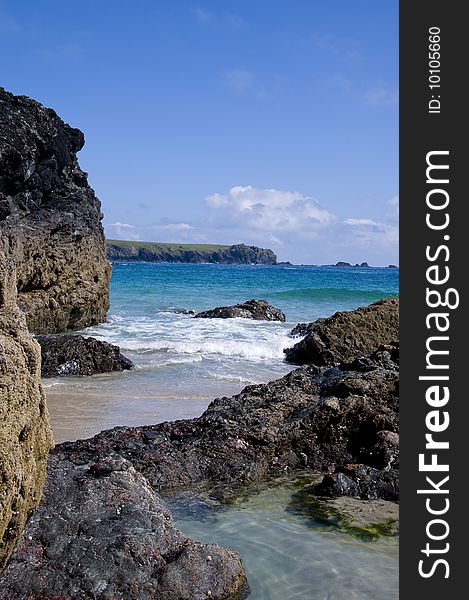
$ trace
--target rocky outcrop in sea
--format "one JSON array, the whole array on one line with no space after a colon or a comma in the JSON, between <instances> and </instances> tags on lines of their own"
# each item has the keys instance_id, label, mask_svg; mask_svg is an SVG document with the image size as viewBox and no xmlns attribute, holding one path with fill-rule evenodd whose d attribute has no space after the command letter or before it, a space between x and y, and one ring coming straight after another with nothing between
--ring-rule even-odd
<instances>
[{"instance_id":1,"label":"rocky outcrop in sea","mask_svg":"<svg viewBox=\"0 0 469 600\"><path fill-rule=\"evenodd\" d=\"M293 337L305 335L303 339L290 348L285 350L285 357L288 362L299 365L309 364L322 365L331 365L356 357L364 356L377 349L380 345L399 338L399 298L387 298L353 311L336 313L331 317L319 319L313 323L307 324L303 323L296 326L289 335Z\"/></svg>"},{"instance_id":2,"label":"rocky outcrop in sea","mask_svg":"<svg viewBox=\"0 0 469 600\"><path fill-rule=\"evenodd\" d=\"M222 246L193 244L162 244L147 242L120 242L116 240L108 240L106 244L107 256L109 260L131 262L135 261L158 262L195 263L238 264L260 264L275 265L277 258L273 250L240 244L229 246Z\"/></svg>"},{"instance_id":3,"label":"rocky outcrop in sea","mask_svg":"<svg viewBox=\"0 0 469 600\"><path fill-rule=\"evenodd\" d=\"M83 375L88 376L96 374L115 371L119 372L132 369L133 363L120 352L120 348L107 342L98 340L94 338L77 335L47 335L35 337L41 348L41 374L44 378L72 375Z\"/></svg>"},{"instance_id":4,"label":"rocky outcrop in sea","mask_svg":"<svg viewBox=\"0 0 469 600\"><path fill-rule=\"evenodd\" d=\"M0 88L0 223L7 254L14 260L17 276L18 304L25 314L30 331L44 334L76 329L101 322L105 319L109 303L109 290L110 266L105 254L105 246L100 203L87 181L87 175L79 167L76 154L84 146L84 137L81 131L64 123L54 111L25 96L15 96Z\"/></svg>"},{"instance_id":5,"label":"rocky outcrop in sea","mask_svg":"<svg viewBox=\"0 0 469 600\"><path fill-rule=\"evenodd\" d=\"M285 314L279 309L271 305L265 300L259 300L253 299L243 303L226 307L218 307L214 309L197 313L194 318L235 318L237 317L256 320L276 321L285 322L286 318Z\"/></svg>"},{"instance_id":6,"label":"rocky outcrop in sea","mask_svg":"<svg viewBox=\"0 0 469 600\"><path fill-rule=\"evenodd\" d=\"M332 265L324 265L326 266L342 268L368 268L371 266L366 262L358 263L354 264L354 265L348 262L344 261L338 261L338 262Z\"/></svg>"}]
</instances>

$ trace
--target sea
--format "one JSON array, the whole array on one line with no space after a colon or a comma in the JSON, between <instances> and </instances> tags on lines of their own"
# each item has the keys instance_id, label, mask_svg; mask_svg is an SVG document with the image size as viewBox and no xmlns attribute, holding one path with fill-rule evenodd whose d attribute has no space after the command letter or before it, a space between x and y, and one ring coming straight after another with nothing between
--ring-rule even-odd
<instances>
[{"instance_id":1,"label":"sea","mask_svg":"<svg viewBox=\"0 0 469 600\"><path fill-rule=\"evenodd\" d=\"M341 267L142 263L122 263L113 264L110 292L111 304L107 322L79 332L118 345L135 366L131 371L84 377L48 379L43 381L56 442L90 437L103 429L121 425L133 426L199 416L213 398L237 394L248 384L266 382L283 376L295 367L284 362L284 349L297 342L288 335L297 322L309 322L345 310L350 310L399 293L399 270L391 268L353 268ZM335 527L328 527L287 510L293 493L290 485L273 488L214 511L175 509L176 524L187 535L205 542L215 542L238 550L246 564L251 591L250 600L310 599L315 600L398 600L398 538L374 540L358 539ZM255 321L244 319L196 319L191 313L242 302L253 298L265 300L284 311L286 323Z\"/></svg>"}]
</instances>

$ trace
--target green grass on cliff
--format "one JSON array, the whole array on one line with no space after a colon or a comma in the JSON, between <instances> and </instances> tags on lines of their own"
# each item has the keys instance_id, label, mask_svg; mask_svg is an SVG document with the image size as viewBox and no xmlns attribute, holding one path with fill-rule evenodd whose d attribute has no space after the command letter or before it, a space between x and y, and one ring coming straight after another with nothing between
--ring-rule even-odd
<instances>
[{"instance_id":1,"label":"green grass on cliff","mask_svg":"<svg viewBox=\"0 0 469 600\"><path fill-rule=\"evenodd\" d=\"M106 245L112 245L123 248L143 248L152 249L163 248L166 250L173 252L188 251L213 252L230 248L230 245L209 244L181 244L169 243L149 242L133 241L111 240L106 240Z\"/></svg>"}]
</instances>

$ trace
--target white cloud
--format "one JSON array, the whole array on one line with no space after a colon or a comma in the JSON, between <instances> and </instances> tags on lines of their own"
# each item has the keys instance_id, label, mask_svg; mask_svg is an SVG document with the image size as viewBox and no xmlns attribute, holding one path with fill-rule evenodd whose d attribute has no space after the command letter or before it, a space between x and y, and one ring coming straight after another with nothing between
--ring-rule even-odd
<instances>
[{"instance_id":1,"label":"white cloud","mask_svg":"<svg viewBox=\"0 0 469 600\"><path fill-rule=\"evenodd\" d=\"M275 189L261 189L250 186L235 186L226 194L215 193L207 197L205 201L207 205L217 211L216 217L218 221L228 222L233 225L245 227L249 229L273 233L292 231L309 230L330 224L335 220L335 216L325 208L321 207L317 200L305 196L297 192L284 191Z\"/></svg>"},{"instance_id":2,"label":"white cloud","mask_svg":"<svg viewBox=\"0 0 469 600\"><path fill-rule=\"evenodd\" d=\"M395 208L397 216L399 216L399 196L395 196L389 199L388 203Z\"/></svg>"},{"instance_id":3,"label":"white cloud","mask_svg":"<svg viewBox=\"0 0 469 600\"><path fill-rule=\"evenodd\" d=\"M270 237L270 242L275 245L278 246L284 246L284 242L278 237L271 234Z\"/></svg>"},{"instance_id":4,"label":"white cloud","mask_svg":"<svg viewBox=\"0 0 469 600\"><path fill-rule=\"evenodd\" d=\"M399 237L399 231L396 223L381 223L371 219L362 219L351 218L343 221L344 225L352 226L353 230L352 235L352 239L359 240L362 242L366 242L380 244L397 244Z\"/></svg>"},{"instance_id":5,"label":"white cloud","mask_svg":"<svg viewBox=\"0 0 469 600\"><path fill-rule=\"evenodd\" d=\"M353 226L378 226L381 225L377 222L371 219L355 218L349 218L344 221L345 224Z\"/></svg>"},{"instance_id":6,"label":"white cloud","mask_svg":"<svg viewBox=\"0 0 469 600\"><path fill-rule=\"evenodd\" d=\"M104 225L106 236L110 239L122 239L134 241L137 241L141 239L139 233L133 225L127 223L115 222L117 223L107 224Z\"/></svg>"},{"instance_id":7,"label":"white cloud","mask_svg":"<svg viewBox=\"0 0 469 600\"><path fill-rule=\"evenodd\" d=\"M133 225L125 223L117 222L116 223L110 224L107 226L123 229L134 229L135 227Z\"/></svg>"},{"instance_id":8,"label":"white cloud","mask_svg":"<svg viewBox=\"0 0 469 600\"><path fill-rule=\"evenodd\" d=\"M156 231L172 231L177 232L186 231L194 229L194 227L186 223L168 223L166 224L153 226L152 229Z\"/></svg>"},{"instance_id":9,"label":"white cloud","mask_svg":"<svg viewBox=\"0 0 469 600\"><path fill-rule=\"evenodd\" d=\"M224 77L225 81L228 87L234 91L238 92L242 92L251 87L254 81L254 75L250 72L246 70L240 69L232 69L234 70L224 71Z\"/></svg>"}]
</instances>

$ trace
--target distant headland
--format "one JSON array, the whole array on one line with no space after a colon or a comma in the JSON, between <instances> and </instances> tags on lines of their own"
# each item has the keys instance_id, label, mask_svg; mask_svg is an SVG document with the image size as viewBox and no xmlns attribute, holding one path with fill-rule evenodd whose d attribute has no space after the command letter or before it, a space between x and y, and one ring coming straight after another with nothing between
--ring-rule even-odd
<instances>
[{"instance_id":1,"label":"distant headland","mask_svg":"<svg viewBox=\"0 0 469 600\"><path fill-rule=\"evenodd\" d=\"M249 264L260 264L273 265L277 264L277 255L271 250L243 244L232 245L164 243L114 240L106 240L106 255L111 262L130 261L189 263Z\"/></svg>"},{"instance_id":2,"label":"distant headland","mask_svg":"<svg viewBox=\"0 0 469 600\"><path fill-rule=\"evenodd\" d=\"M190 244L116 240L106 239L106 254L109 261L114 262L153 262L186 263L239 264L246 264L286 266L295 266L289 261L277 262L277 256L271 249L243 244L230 245L216 244ZM321 265L325 267L350 268L368 268L372 267L366 262L353 264L345 261L339 261L335 264ZM399 269L397 265L391 264L387 268ZM319 266L313 264L301 266Z\"/></svg>"}]
</instances>

